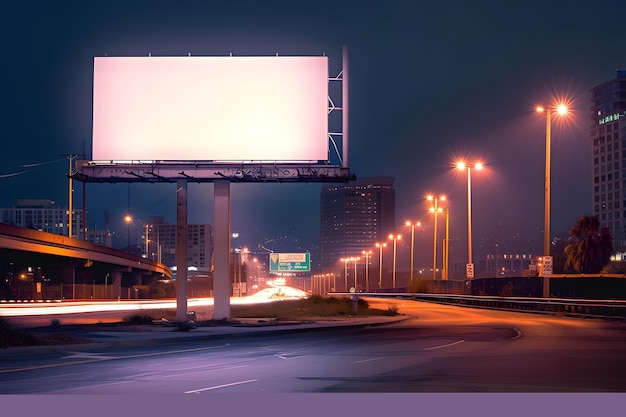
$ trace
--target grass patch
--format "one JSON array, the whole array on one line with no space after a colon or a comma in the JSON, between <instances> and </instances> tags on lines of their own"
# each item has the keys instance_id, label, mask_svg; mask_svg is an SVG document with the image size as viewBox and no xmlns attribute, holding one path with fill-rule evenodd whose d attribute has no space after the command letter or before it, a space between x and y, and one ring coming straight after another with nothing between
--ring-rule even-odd
<instances>
[{"instance_id":1,"label":"grass patch","mask_svg":"<svg viewBox=\"0 0 626 417\"><path fill-rule=\"evenodd\" d=\"M27 346L59 345L68 344L84 343L89 341L83 339L77 338L67 334L54 332L50 333L34 334L14 328L6 319L0 318L0 348Z\"/></svg>"},{"instance_id":2,"label":"grass patch","mask_svg":"<svg viewBox=\"0 0 626 417\"><path fill-rule=\"evenodd\" d=\"M249 305L237 305L231 306L231 316L234 318L249 318L262 317L279 319L313 317L336 317L359 316L373 316L390 315L391 311L370 308L368 302L360 298L358 299L356 312L354 311L353 300L348 297L329 297L313 296L306 299L277 301L268 303ZM393 315L398 314L396 309Z\"/></svg>"}]
</instances>

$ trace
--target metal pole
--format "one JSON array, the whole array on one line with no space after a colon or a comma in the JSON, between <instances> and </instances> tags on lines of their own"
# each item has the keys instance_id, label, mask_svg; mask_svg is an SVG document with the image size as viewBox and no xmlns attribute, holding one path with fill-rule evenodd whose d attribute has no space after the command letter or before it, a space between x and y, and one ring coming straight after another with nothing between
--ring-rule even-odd
<instances>
[{"instance_id":1,"label":"metal pole","mask_svg":"<svg viewBox=\"0 0 626 417\"><path fill-rule=\"evenodd\" d=\"M546 108L546 145L545 168L545 199L544 222L544 256L550 256L550 176L551 142L551 112L549 108Z\"/></svg>"},{"instance_id":2,"label":"metal pole","mask_svg":"<svg viewBox=\"0 0 626 417\"><path fill-rule=\"evenodd\" d=\"M473 256L472 255L472 225L471 202L471 169L469 165L467 169L468 185L468 263L472 263Z\"/></svg>"},{"instance_id":3,"label":"metal pole","mask_svg":"<svg viewBox=\"0 0 626 417\"><path fill-rule=\"evenodd\" d=\"M354 258L354 274L355 272L354 281L354 285L355 291L358 287L357 276L357 260L359 260L359 258Z\"/></svg>"},{"instance_id":4,"label":"metal pole","mask_svg":"<svg viewBox=\"0 0 626 417\"><path fill-rule=\"evenodd\" d=\"M348 152L348 132L349 128L348 119L348 49L345 45L343 46L342 67L342 167L347 169L349 165L348 160L349 153Z\"/></svg>"},{"instance_id":5,"label":"metal pole","mask_svg":"<svg viewBox=\"0 0 626 417\"><path fill-rule=\"evenodd\" d=\"M415 225L411 223L411 244L410 265L410 282L413 283L414 273L414 235Z\"/></svg>"},{"instance_id":6,"label":"metal pole","mask_svg":"<svg viewBox=\"0 0 626 417\"><path fill-rule=\"evenodd\" d=\"M382 288L382 266L383 256L382 258L383 250L383 244L380 244L379 249L379 280L378 285L379 283L379 289Z\"/></svg>"},{"instance_id":7,"label":"metal pole","mask_svg":"<svg viewBox=\"0 0 626 417\"><path fill-rule=\"evenodd\" d=\"M437 225L438 203L438 199L436 198L433 200L435 201L434 214L434 227L433 254L433 280L436 280L436 266L437 246L437 241L436 237L437 233Z\"/></svg>"},{"instance_id":8,"label":"metal pole","mask_svg":"<svg viewBox=\"0 0 626 417\"><path fill-rule=\"evenodd\" d=\"M72 162L75 156L71 154L68 155L69 159L69 203L68 226L68 237L72 238L73 230L72 232L73 218L73 214L72 216L73 208L73 185L72 174L73 166Z\"/></svg>"},{"instance_id":9,"label":"metal pole","mask_svg":"<svg viewBox=\"0 0 626 417\"><path fill-rule=\"evenodd\" d=\"M393 241L393 273L391 277L391 288L396 288L396 244L397 240L394 236Z\"/></svg>"},{"instance_id":10,"label":"metal pole","mask_svg":"<svg viewBox=\"0 0 626 417\"><path fill-rule=\"evenodd\" d=\"M445 278L442 279L448 280L449 278L449 208L447 208L446 211L446 233L444 253L445 254L444 258Z\"/></svg>"},{"instance_id":11,"label":"metal pole","mask_svg":"<svg viewBox=\"0 0 626 417\"><path fill-rule=\"evenodd\" d=\"M369 266L369 252L365 251L365 289L367 293L369 290L369 276L368 272Z\"/></svg>"}]
</instances>

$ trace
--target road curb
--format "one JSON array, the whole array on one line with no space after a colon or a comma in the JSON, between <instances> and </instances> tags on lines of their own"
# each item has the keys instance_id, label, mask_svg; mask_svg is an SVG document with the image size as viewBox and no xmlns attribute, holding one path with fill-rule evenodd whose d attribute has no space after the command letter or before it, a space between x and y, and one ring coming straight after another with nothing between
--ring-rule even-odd
<instances>
[{"instance_id":1,"label":"road curb","mask_svg":"<svg viewBox=\"0 0 626 417\"><path fill-rule=\"evenodd\" d=\"M90 339L85 333L91 333L95 335L92 340L98 337L107 337L108 340L72 344L28 346L4 348L0 350L0 361L15 359L16 357L56 352L79 351L93 351L120 348L174 344L191 340L217 340L228 338L258 336L270 336L287 332L310 332L341 328L358 328L380 326L395 324L413 318L409 316L400 316L371 319L350 319L324 322L306 321L300 323L278 324L273 323L206 327L197 328L186 331L181 331L174 328L170 331L163 331L145 332L145 337L136 337L140 332L109 332L103 331L81 332L81 338ZM180 333L180 336L169 336L173 333ZM119 340L110 340L117 336Z\"/></svg>"}]
</instances>

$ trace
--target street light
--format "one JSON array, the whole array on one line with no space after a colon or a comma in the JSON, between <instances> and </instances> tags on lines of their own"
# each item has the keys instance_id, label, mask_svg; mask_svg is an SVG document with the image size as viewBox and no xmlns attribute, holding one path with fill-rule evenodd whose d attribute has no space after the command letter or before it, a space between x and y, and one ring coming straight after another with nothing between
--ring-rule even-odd
<instances>
[{"instance_id":1,"label":"street light","mask_svg":"<svg viewBox=\"0 0 626 417\"><path fill-rule=\"evenodd\" d=\"M347 264L350 259L351 258L341 258L341 261L344 262L344 291L347 291L348 289L348 285L347 276L348 272L347 268Z\"/></svg>"},{"instance_id":2,"label":"street light","mask_svg":"<svg viewBox=\"0 0 626 417\"><path fill-rule=\"evenodd\" d=\"M445 201L446 197L445 196L435 197L432 194L426 197L428 201L434 201L434 206L430 207L430 212L434 213L434 223L433 232L434 236L433 241L433 280L436 280L436 265L437 243L437 237L436 239L437 231L437 215L443 211L438 205L439 200Z\"/></svg>"},{"instance_id":3,"label":"street light","mask_svg":"<svg viewBox=\"0 0 626 417\"><path fill-rule=\"evenodd\" d=\"M353 257L349 259L354 261L354 289L356 290L358 286L357 279L357 261L361 260L360 259L359 257Z\"/></svg>"},{"instance_id":4,"label":"street light","mask_svg":"<svg viewBox=\"0 0 626 417\"><path fill-rule=\"evenodd\" d=\"M372 253L372 251L370 250L363 250L362 252L365 256L365 291L368 292L369 290L369 272L368 274L369 266L369 257Z\"/></svg>"},{"instance_id":5,"label":"street light","mask_svg":"<svg viewBox=\"0 0 626 417\"><path fill-rule=\"evenodd\" d=\"M127 224L127 249L130 254L130 225L132 221L132 218L128 213L124 218Z\"/></svg>"},{"instance_id":6,"label":"street light","mask_svg":"<svg viewBox=\"0 0 626 417\"><path fill-rule=\"evenodd\" d=\"M415 226L421 226L421 222L417 221L416 222L406 221L405 225L407 226L411 226L411 243L410 264L410 282L413 283L414 273L414 238Z\"/></svg>"},{"instance_id":7,"label":"street light","mask_svg":"<svg viewBox=\"0 0 626 417\"><path fill-rule=\"evenodd\" d=\"M444 215L446 220L445 231L445 238L443 246L443 254L442 275L442 280L448 280L449 276L449 215L450 215L449 211L449 207L447 207Z\"/></svg>"},{"instance_id":8,"label":"street light","mask_svg":"<svg viewBox=\"0 0 626 417\"><path fill-rule=\"evenodd\" d=\"M539 105L536 109L537 112L546 112L546 140L545 163L544 204L544 242L543 271L543 297L549 297L550 293L550 288L549 279L552 275L552 258L550 255L550 193L551 189L550 182L550 171L551 131L551 121L552 113L562 116L566 115L568 111L567 105L562 103L550 108L545 108Z\"/></svg>"},{"instance_id":9,"label":"street light","mask_svg":"<svg viewBox=\"0 0 626 417\"><path fill-rule=\"evenodd\" d=\"M393 241L394 246L393 247L393 257L392 288L394 288L395 290L396 284L396 260L397 244L397 240L401 239L401 235L395 235L391 234L387 237Z\"/></svg>"},{"instance_id":10,"label":"street light","mask_svg":"<svg viewBox=\"0 0 626 417\"><path fill-rule=\"evenodd\" d=\"M467 169L467 195L468 207L467 211L468 219L468 262L466 266L466 278L470 279L474 278L474 270L472 248L472 225L471 182L471 169L472 167L477 170L482 170L483 166L482 162L476 162L472 164L465 163L464 161L459 161L456 165L457 169L462 170Z\"/></svg>"},{"instance_id":11,"label":"street light","mask_svg":"<svg viewBox=\"0 0 626 417\"><path fill-rule=\"evenodd\" d=\"M536 111L541 113L546 112L546 139L545 162L545 185L544 189L545 195L544 200L545 204L544 209L544 256L550 256L550 176L551 142L551 119L552 113L563 116L567 114L568 110L567 106L564 104L559 104L551 109L547 109L542 106L537 106Z\"/></svg>"},{"instance_id":12,"label":"street light","mask_svg":"<svg viewBox=\"0 0 626 417\"><path fill-rule=\"evenodd\" d=\"M378 280L379 289L382 288L382 279L383 259L382 255L383 253L383 248L386 247L386 243L376 243L375 246L380 249L379 250L379 282Z\"/></svg>"}]
</instances>

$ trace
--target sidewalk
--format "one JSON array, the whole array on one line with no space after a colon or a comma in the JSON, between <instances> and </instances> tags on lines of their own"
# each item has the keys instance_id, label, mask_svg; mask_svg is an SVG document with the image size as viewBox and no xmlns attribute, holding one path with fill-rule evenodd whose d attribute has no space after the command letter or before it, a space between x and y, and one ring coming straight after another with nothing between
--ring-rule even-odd
<instances>
[{"instance_id":1,"label":"sidewalk","mask_svg":"<svg viewBox=\"0 0 626 417\"><path fill-rule=\"evenodd\" d=\"M204 339L209 340L227 337L238 337L258 333L268 334L289 331L294 332L313 331L330 328L380 326L399 322L410 319L410 316L392 316L353 317L332 319L324 318L317 318L287 321L276 321L269 319L238 319L237 322L196 327L186 331L182 330L176 325L157 325L131 326L114 330L82 328L66 332L74 337L87 340L90 342L77 344L13 347L0 349L0 361L9 359L18 355L26 355L66 351L79 352L125 347L132 347L163 344L173 344L179 342Z\"/></svg>"}]
</instances>

